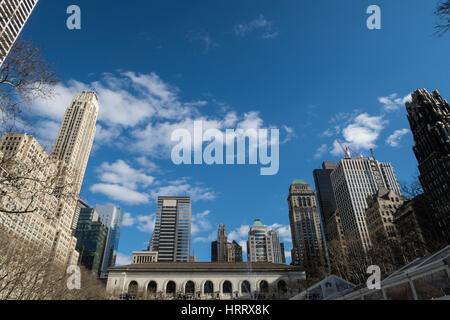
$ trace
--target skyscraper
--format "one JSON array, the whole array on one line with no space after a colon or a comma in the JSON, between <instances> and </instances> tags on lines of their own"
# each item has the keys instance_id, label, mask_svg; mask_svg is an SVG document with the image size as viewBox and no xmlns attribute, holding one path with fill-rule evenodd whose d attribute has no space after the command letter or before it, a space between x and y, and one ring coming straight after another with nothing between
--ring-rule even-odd
<instances>
[{"instance_id":1,"label":"skyscraper","mask_svg":"<svg viewBox=\"0 0 450 320\"><path fill-rule=\"evenodd\" d=\"M15 172L21 172L23 176L19 188L11 189L12 185L2 190L9 196L0 198L5 206L13 212L15 208L36 208L32 214L24 214L19 217L2 217L2 222L15 227L23 225L26 230L31 233L30 225L34 225L33 238L30 234L22 233L26 238L41 241L43 249L50 245L50 252L57 264L77 264L79 255L76 249L77 240L74 236L74 227L77 220L77 201L94 137L98 108L97 96L92 92L84 92L77 95L67 110L51 155L49 157L33 136L25 134L7 134L2 138L0 155L5 156L14 163Z\"/></svg>"},{"instance_id":2,"label":"skyscraper","mask_svg":"<svg viewBox=\"0 0 450 320\"><path fill-rule=\"evenodd\" d=\"M243 261L242 252L242 248L234 239L231 243L227 243L227 262L232 263L241 262Z\"/></svg>"},{"instance_id":3,"label":"skyscraper","mask_svg":"<svg viewBox=\"0 0 450 320\"><path fill-rule=\"evenodd\" d=\"M77 239L76 250L80 253L79 262L94 273L96 276L100 276L101 272L101 268L105 247L107 237L108 229L102 222L96 210L91 208L84 208L80 210L80 214L75 236Z\"/></svg>"},{"instance_id":4,"label":"skyscraper","mask_svg":"<svg viewBox=\"0 0 450 320\"><path fill-rule=\"evenodd\" d=\"M1 66L20 34L23 28L35 7L38 1L39 0L0 0L0 66Z\"/></svg>"},{"instance_id":5,"label":"skyscraper","mask_svg":"<svg viewBox=\"0 0 450 320\"><path fill-rule=\"evenodd\" d=\"M292 255L292 264L304 266L308 270L314 270L317 265L324 263L325 253L325 246L324 239L319 211L317 206L316 195L309 184L302 180L295 180L290 187L288 199L290 224L293 244Z\"/></svg>"},{"instance_id":6,"label":"skyscraper","mask_svg":"<svg viewBox=\"0 0 450 320\"><path fill-rule=\"evenodd\" d=\"M65 263L72 260L71 255L75 253L76 239L72 235L72 231L71 227L76 217L75 212L79 195L95 134L99 108L97 95L93 92L89 92L85 91L75 96L66 112L52 151L50 157L57 163L59 178L58 185L71 191L69 197L59 194L58 197L57 215L59 228L59 232L55 240L54 251L57 257L61 257L61 263Z\"/></svg>"},{"instance_id":7,"label":"skyscraper","mask_svg":"<svg viewBox=\"0 0 450 320\"><path fill-rule=\"evenodd\" d=\"M336 201L335 201L333 189L331 181L331 174L336 167L336 164L333 162L323 162L322 169L317 169L313 171L314 180L316 188L318 201L320 208L323 221L325 228L327 224L327 222L336 209Z\"/></svg>"},{"instance_id":8,"label":"skyscraper","mask_svg":"<svg viewBox=\"0 0 450 320\"><path fill-rule=\"evenodd\" d=\"M367 250L371 244L370 237L368 232L365 211L368 207L367 200L367 196L376 194L381 187L393 190L397 195L402 195L393 167L388 163L381 163L373 158L347 158L341 160L336 169L332 172L331 177L335 198L348 249L355 245L361 245L364 250Z\"/></svg>"},{"instance_id":9,"label":"skyscraper","mask_svg":"<svg viewBox=\"0 0 450 320\"><path fill-rule=\"evenodd\" d=\"M211 249L211 261L214 262L225 262L229 259L227 259L228 250L227 245L228 243L226 234L225 225L219 225L218 236L216 241L212 242Z\"/></svg>"},{"instance_id":10,"label":"skyscraper","mask_svg":"<svg viewBox=\"0 0 450 320\"><path fill-rule=\"evenodd\" d=\"M438 91L433 91L431 95L426 89L418 89L412 95L412 102L406 103L406 107L408 114L408 118L414 138L415 144L413 149L419 165L420 176L419 178L424 190L433 210L433 214L430 218L435 221L437 231L450 243L450 107L447 101L442 98Z\"/></svg>"},{"instance_id":11,"label":"skyscraper","mask_svg":"<svg viewBox=\"0 0 450 320\"><path fill-rule=\"evenodd\" d=\"M270 232L269 230L269 237L271 237L273 256L273 262L279 264L283 264L283 254L282 247L280 241L279 232L275 230L271 230Z\"/></svg>"},{"instance_id":12,"label":"skyscraper","mask_svg":"<svg viewBox=\"0 0 450 320\"><path fill-rule=\"evenodd\" d=\"M85 208L89 208L89 205L81 199L79 199L77 203L74 216L71 227L74 232L76 230L80 213L81 209Z\"/></svg>"},{"instance_id":13,"label":"skyscraper","mask_svg":"<svg viewBox=\"0 0 450 320\"><path fill-rule=\"evenodd\" d=\"M269 233L267 227L262 224L261 220L256 219L252 227L250 228L248 237L247 246L247 254L249 262L269 262L274 263L273 247L272 242L272 238Z\"/></svg>"},{"instance_id":14,"label":"skyscraper","mask_svg":"<svg viewBox=\"0 0 450 320\"><path fill-rule=\"evenodd\" d=\"M101 272L100 277L105 279L107 276L107 268L115 266L120 237L123 216L121 208L119 208L113 205L98 205L94 208L98 213L103 224L108 228L108 232L106 241L104 254L102 258Z\"/></svg>"},{"instance_id":15,"label":"skyscraper","mask_svg":"<svg viewBox=\"0 0 450 320\"><path fill-rule=\"evenodd\" d=\"M158 262L190 262L190 250L191 218L191 202L190 197L176 197L160 196L158 199L155 227L150 243L149 250L158 252Z\"/></svg>"}]
</instances>

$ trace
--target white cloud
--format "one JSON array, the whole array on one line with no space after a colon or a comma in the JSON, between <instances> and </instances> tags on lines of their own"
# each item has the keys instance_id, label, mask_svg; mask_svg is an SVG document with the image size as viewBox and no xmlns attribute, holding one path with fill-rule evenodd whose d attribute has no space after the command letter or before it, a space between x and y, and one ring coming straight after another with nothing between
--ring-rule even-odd
<instances>
[{"instance_id":1,"label":"white cloud","mask_svg":"<svg viewBox=\"0 0 450 320\"><path fill-rule=\"evenodd\" d=\"M144 168L141 169L147 172L153 172L160 168L159 167L156 163L155 163L144 156L139 157L135 158L136 162Z\"/></svg>"},{"instance_id":2,"label":"white cloud","mask_svg":"<svg viewBox=\"0 0 450 320\"><path fill-rule=\"evenodd\" d=\"M191 233L192 235L196 235L196 234L205 232L211 230L212 226L208 219L206 218L212 213L208 210L205 211L197 214L192 215Z\"/></svg>"},{"instance_id":3,"label":"white cloud","mask_svg":"<svg viewBox=\"0 0 450 320\"><path fill-rule=\"evenodd\" d=\"M389 145L392 147L398 147L400 144L401 140L403 137L405 135L410 133L410 130L408 129L402 129L400 130L396 130L393 134L389 136L386 142Z\"/></svg>"},{"instance_id":4,"label":"white cloud","mask_svg":"<svg viewBox=\"0 0 450 320\"><path fill-rule=\"evenodd\" d=\"M314 159L321 159L326 153L328 149L328 148L326 144L322 144L316 151L315 156L314 154Z\"/></svg>"},{"instance_id":5,"label":"white cloud","mask_svg":"<svg viewBox=\"0 0 450 320\"><path fill-rule=\"evenodd\" d=\"M229 241L233 241L233 240L239 243L241 241L245 239L246 241L248 238L248 233L250 229L250 226L248 225L243 225L238 228L234 230L231 231L228 235L228 239Z\"/></svg>"},{"instance_id":6,"label":"white cloud","mask_svg":"<svg viewBox=\"0 0 450 320\"><path fill-rule=\"evenodd\" d=\"M111 199L125 203L133 205L149 203L149 196L145 193L138 192L126 187L114 184L105 184L101 183L99 184L95 184L90 187L90 191L94 193L100 193L105 195Z\"/></svg>"},{"instance_id":7,"label":"white cloud","mask_svg":"<svg viewBox=\"0 0 450 320\"><path fill-rule=\"evenodd\" d=\"M212 232L206 237L195 237L193 240L193 242L198 242L209 243L213 241L217 238L217 234L216 232Z\"/></svg>"},{"instance_id":8,"label":"white cloud","mask_svg":"<svg viewBox=\"0 0 450 320\"><path fill-rule=\"evenodd\" d=\"M279 34L278 32L273 30L272 26L272 22L267 20L261 13L259 17L247 23L235 24L234 29L235 35L244 37L257 30L262 30L263 32L260 38L267 39L271 39L276 38Z\"/></svg>"},{"instance_id":9,"label":"white cloud","mask_svg":"<svg viewBox=\"0 0 450 320\"><path fill-rule=\"evenodd\" d=\"M119 252L117 253L116 262L116 266L120 266L129 265L131 264L131 256L126 255Z\"/></svg>"},{"instance_id":10,"label":"white cloud","mask_svg":"<svg viewBox=\"0 0 450 320\"><path fill-rule=\"evenodd\" d=\"M199 185L191 185L187 179L179 179L181 180L172 181L165 185L152 190L151 189L151 194L154 199L161 195L168 196L190 196L193 202L210 200L214 200L216 198L216 194L210 189L206 187Z\"/></svg>"},{"instance_id":11,"label":"white cloud","mask_svg":"<svg viewBox=\"0 0 450 320\"><path fill-rule=\"evenodd\" d=\"M154 177L150 176L139 170L137 170L129 166L124 160L118 160L112 164L106 163L102 163L100 167L97 170L99 174L99 178L102 182L106 183L119 184L134 190L137 188L137 185L142 185L143 187L147 187L153 184L154 180Z\"/></svg>"},{"instance_id":12,"label":"white cloud","mask_svg":"<svg viewBox=\"0 0 450 320\"><path fill-rule=\"evenodd\" d=\"M366 113L362 113L355 118L352 123L343 129L342 133L346 143L356 150L361 149L367 150L376 147L375 143L384 127L388 122L387 120L384 120L382 116L371 116ZM336 142L335 145L336 148Z\"/></svg>"},{"instance_id":13,"label":"white cloud","mask_svg":"<svg viewBox=\"0 0 450 320\"><path fill-rule=\"evenodd\" d=\"M154 232L153 231L155 226L156 217L156 214L146 215L140 215L135 218L129 213L124 213L123 218L122 225L125 227L129 227L136 226L136 229L141 232L150 234Z\"/></svg>"},{"instance_id":14,"label":"white cloud","mask_svg":"<svg viewBox=\"0 0 450 320\"><path fill-rule=\"evenodd\" d=\"M408 95L402 98L398 98L398 94L394 93L386 97L379 97L378 99L380 103L384 105L384 110L388 112L391 111L399 110L400 108L405 107L406 102L410 102L412 98L411 99L411 94Z\"/></svg>"},{"instance_id":15,"label":"white cloud","mask_svg":"<svg viewBox=\"0 0 450 320\"><path fill-rule=\"evenodd\" d=\"M137 220L137 229L142 232L150 234L153 233L155 225L156 218L156 214L152 214L152 215L145 216L141 215L137 217L136 222Z\"/></svg>"},{"instance_id":16,"label":"white cloud","mask_svg":"<svg viewBox=\"0 0 450 320\"><path fill-rule=\"evenodd\" d=\"M134 219L130 213L124 213L123 215L122 222L122 226L127 227L133 226L135 224L136 220L135 217Z\"/></svg>"}]
</instances>

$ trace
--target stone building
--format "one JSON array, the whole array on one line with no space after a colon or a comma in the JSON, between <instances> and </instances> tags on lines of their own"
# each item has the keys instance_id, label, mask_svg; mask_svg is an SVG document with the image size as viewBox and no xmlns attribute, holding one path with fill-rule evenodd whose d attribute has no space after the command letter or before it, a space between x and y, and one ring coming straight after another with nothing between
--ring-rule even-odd
<instances>
[{"instance_id":1,"label":"stone building","mask_svg":"<svg viewBox=\"0 0 450 320\"><path fill-rule=\"evenodd\" d=\"M309 184L302 180L295 180L290 187L288 199L290 224L293 244L292 255L292 264L302 266L308 271L314 269L318 265L324 263L325 251L325 240L323 235L321 218L317 204L316 195Z\"/></svg>"},{"instance_id":2,"label":"stone building","mask_svg":"<svg viewBox=\"0 0 450 320\"><path fill-rule=\"evenodd\" d=\"M420 181L433 210L432 211L429 218L434 221L436 226L442 237L446 239L448 244L450 241L450 107L447 101L443 99L437 90L430 93L424 89L418 89L412 95L412 101L406 104L410 126L414 137L415 144L413 149L418 162L418 166L420 173Z\"/></svg>"},{"instance_id":3,"label":"stone building","mask_svg":"<svg viewBox=\"0 0 450 320\"><path fill-rule=\"evenodd\" d=\"M287 299L304 290L305 273L302 268L270 263L152 263L148 264L136 264L108 269L109 275L106 290L112 299L161 299L165 300L180 299L209 300L214 299L228 300L239 299Z\"/></svg>"},{"instance_id":4,"label":"stone building","mask_svg":"<svg viewBox=\"0 0 450 320\"><path fill-rule=\"evenodd\" d=\"M372 243L376 243L377 240L385 239L395 241L399 240L398 234L394 223L395 213L401 207L405 201L404 197L394 192L383 187L378 190L376 194L367 196L367 201L368 207L366 210L366 218L369 235Z\"/></svg>"}]
</instances>

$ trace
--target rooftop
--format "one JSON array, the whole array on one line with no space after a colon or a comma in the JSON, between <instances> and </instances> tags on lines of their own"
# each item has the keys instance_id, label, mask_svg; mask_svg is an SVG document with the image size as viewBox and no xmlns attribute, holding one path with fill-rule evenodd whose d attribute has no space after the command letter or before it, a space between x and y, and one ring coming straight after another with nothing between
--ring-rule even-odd
<instances>
[{"instance_id":1,"label":"rooftop","mask_svg":"<svg viewBox=\"0 0 450 320\"><path fill-rule=\"evenodd\" d=\"M278 272L282 271L285 272L302 272L305 270L300 267L296 267L282 264L266 263L248 263L244 262L240 263L224 263L202 262L169 263L165 262L156 262L158 263L136 264L111 268L107 269L111 272L137 271L146 272L237 272L241 273L264 272L271 272L269 271Z\"/></svg>"},{"instance_id":2,"label":"rooftop","mask_svg":"<svg viewBox=\"0 0 450 320\"><path fill-rule=\"evenodd\" d=\"M301 179L297 179L295 180L294 180L292 184L295 185L297 184L298 186L298 184L303 185L308 185L308 183Z\"/></svg>"}]
</instances>

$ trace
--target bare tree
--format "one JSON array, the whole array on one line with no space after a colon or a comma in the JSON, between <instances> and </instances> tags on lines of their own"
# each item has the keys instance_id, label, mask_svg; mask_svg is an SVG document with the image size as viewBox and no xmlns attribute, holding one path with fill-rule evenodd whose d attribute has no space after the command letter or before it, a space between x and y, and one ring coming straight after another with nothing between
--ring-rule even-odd
<instances>
[{"instance_id":1,"label":"bare tree","mask_svg":"<svg viewBox=\"0 0 450 320\"><path fill-rule=\"evenodd\" d=\"M0 102L1 124L0 133L11 132L17 131L19 127L25 125L25 121L21 116L25 106L29 105L34 100L40 98L51 98L54 93L52 89L59 81L50 63L43 59L40 48L30 41L18 40L15 44L0 69Z\"/></svg>"},{"instance_id":2,"label":"bare tree","mask_svg":"<svg viewBox=\"0 0 450 320\"><path fill-rule=\"evenodd\" d=\"M442 35L447 32L450 28L450 0L440 0L436 9L436 14L439 18L440 19L440 23L436 26L437 32L438 34Z\"/></svg>"},{"instance_id":3,"label":"bare tree","mask_svg":"<svg viewBox=\"0 0 450 320\"><path fill-rule=\"evenodd\" d=\"M67 281L70 275L66 271L64 267L54 263L48 251L11 233L0 227L0 300L100 300L106 298L106 291L104 285L90 272L81 267L81 288L78 290L70 290L67 285Z\"/></svg>"}]
</instances>

